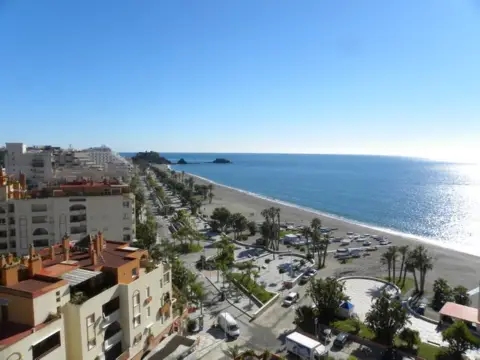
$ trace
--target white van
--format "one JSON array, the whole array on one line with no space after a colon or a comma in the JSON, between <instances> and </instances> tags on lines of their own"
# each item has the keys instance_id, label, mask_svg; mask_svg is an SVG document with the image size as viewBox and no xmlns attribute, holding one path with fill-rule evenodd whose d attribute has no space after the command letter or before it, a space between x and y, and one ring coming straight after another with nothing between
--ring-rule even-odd
<instances>
[{"instance_id":1,"label":"white van","mask_svg":"<svg viewBox=\"0 0 480 360\"><path fill-rule=\"evenodd\" d=\"M218 324L227 335L228 336L234 338L238 337L240 335L240 331L236 321L233 317L232 315L227 312L224 312L219 314L217 320Z\"/></svg>"}]
</instances>

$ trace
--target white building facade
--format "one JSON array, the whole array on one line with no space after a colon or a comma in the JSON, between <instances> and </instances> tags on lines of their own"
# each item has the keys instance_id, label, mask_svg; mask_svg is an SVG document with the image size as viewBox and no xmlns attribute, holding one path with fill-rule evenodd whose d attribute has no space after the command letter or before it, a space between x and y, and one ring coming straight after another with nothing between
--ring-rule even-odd
<instances>
[{"instance_id":1,"label":"white building facade","mask_svg":"<svg viewBox=\"0 0 480 360\"><path fill-rule=\"evenodd\" d=\"M27 253L30 243L36 248L43 248L60 242L64 234L70 234L73 243L89 234L101 231L107 239L119 240L129 242L135 238L135 199L132 193L113 195L75 196L69 196L22 199L10 199L0 204L0 252L10 252L22 255Z\"/></svg>"}]
</instances>

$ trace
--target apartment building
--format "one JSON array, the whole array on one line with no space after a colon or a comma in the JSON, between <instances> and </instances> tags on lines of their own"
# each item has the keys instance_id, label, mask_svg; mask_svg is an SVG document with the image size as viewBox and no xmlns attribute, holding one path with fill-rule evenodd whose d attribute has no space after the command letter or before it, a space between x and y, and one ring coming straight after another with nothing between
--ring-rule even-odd
<instances>
[{"instance_id":1,"label":"apartment building","mask_svg":"<svg viewBox=\"0 0 480 360\"><path fill-rule=\"evenodd\" d=\"M135 199L128 185L113 181L94 182L85 180L62 183L55 183L47 184L41 189L27 190L25 174L20 174L20 180L14 180L0 170L0 253L11 252L21 256L27 253L30 245L38 249L58 243L66 233L70 234L72 241L77 241L89 234L100 231L110 238L117 239L127 242L133 240L135 236Z\"/></svg>"},{"instance_id":2,"label":"apartment building","mask_svg":"<svg viewBox=\"0 0 480 360\"><path fill-rule=\"evenodd\" d=\"M7 174L12 175L18 178L19 174L23 173L31 183L35 185L50 180L54 177L54 151L58 149L50 146L34 147L28 147L22 143L6 143L4 161Z\"/></svg>"},{"instance_id":3,"label":"apartment building","mask_svg":"<svg viewBox=\"0 0 480 360\"><path fill-rule=\"evenodd\" d=\"M21 360L35 359L54 360L140 359L144 351L174 331L175 323L172 312L172 306L175 301L172 296L171 272L168 264L152 262L147 251L131 247L126 243L105 240L102 233L93 236L89 235L73 246L66 235L61 243L36 252L32 245L27 256L15 260L11 254L1 257L0 276L0 359Z\"/></svg>"}]
</instances>

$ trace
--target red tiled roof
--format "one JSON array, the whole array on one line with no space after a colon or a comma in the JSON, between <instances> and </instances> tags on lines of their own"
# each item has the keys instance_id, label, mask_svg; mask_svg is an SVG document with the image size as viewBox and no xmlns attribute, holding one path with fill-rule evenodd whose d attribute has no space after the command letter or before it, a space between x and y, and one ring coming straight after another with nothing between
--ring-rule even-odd
<instances>
[{"instance_id":1,"label":"red tiled roof","mask_svg":"<svg viewBox=\"0 0 480 360\"><path fill-rule=\"evenodd\" d=\"M451 317L455 319L462 320L476 324L480 324L479 310L476 308L466 306L450 302L447 302L440 311L441 316L442 315Z\"/></svg>"}]
</instances>

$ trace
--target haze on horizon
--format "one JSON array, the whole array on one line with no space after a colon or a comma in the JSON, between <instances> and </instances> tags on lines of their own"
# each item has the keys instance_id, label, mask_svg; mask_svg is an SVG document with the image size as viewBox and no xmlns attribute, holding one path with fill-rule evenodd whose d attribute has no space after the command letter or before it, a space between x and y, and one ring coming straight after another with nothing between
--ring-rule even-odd
<instances>
[{"instance_id":1,"label":"haze on horizon","mask_svg":"<svg viewBox=\"0 0 480 360\"><path fill-rule=\"evenodd\" d=\"M220 0L163 2L150 0L140 2L107 0L25 1L0 3L0 123L6 131L0 132L0 143L9 142L84 147L106 143L118 151L208 152L319 153L402 155L452 161L479 162L480 148L480 3L474 0L454 1L425 0L394 3L377 0L366 2L342 1L328 2L312 0L297 2Z\"/></svg>"}]
</instances>

